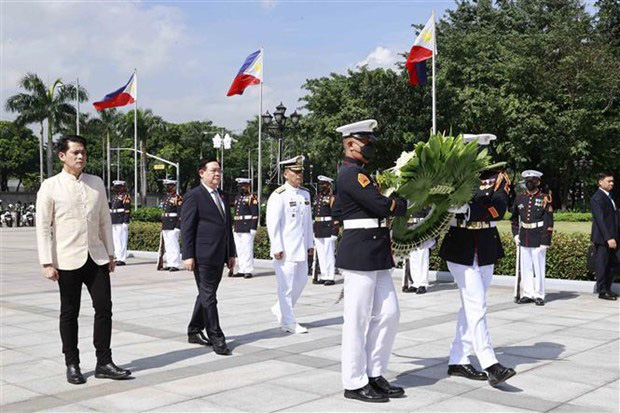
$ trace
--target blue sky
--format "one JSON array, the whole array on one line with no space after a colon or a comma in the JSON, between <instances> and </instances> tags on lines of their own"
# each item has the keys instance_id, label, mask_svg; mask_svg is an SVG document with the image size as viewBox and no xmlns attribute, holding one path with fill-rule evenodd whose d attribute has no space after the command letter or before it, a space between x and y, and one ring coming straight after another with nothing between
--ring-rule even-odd
<instances>
[{"instance_id":1,"label":"blue sky","mask_svg":"<svg viewBox=\"0 0 620 413\"><path fill-rule=\"evenodd\" d=\"M28 70L37 73L48 82L60 77L67 83L79 76L81 84L88 89L92 102L121 86L127 81L134 67L138 69L140 107L150 108L167 120L177 122L208 119L234 130L242 130L248 119L258 113L258 87L249 88L244 95L226 98L226 92L235 74L247 55L262 46L265 50L265 81L263 110L272 110L281 101L292 110L300 105L297 99L305 94L301 87L306 79L341 73L364 62L373 67L391 67L399 58L398 53L409 50L416 36L410 24L424 24L434 8L438 16L454 6L453 1L275 1L220 2L74 2L2 2L1 63L2 75L0 89L3 105L6 98L18 91L17 82ZM6 120L15 117L2 108L1 117Z\"/></svg>"}]
</instances>

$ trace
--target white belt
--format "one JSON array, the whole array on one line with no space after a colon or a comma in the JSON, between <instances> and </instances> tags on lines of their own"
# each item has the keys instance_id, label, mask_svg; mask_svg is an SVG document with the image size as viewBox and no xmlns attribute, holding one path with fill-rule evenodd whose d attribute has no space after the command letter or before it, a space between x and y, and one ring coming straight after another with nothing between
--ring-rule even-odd
<instances>
[{"instance_id":1,"label":"white belt","mask_svg":"<svg viewBox=\"0 0 620 413\"><path fill-rule=\"evenodd\" d=\"M540 222L530 223L525 223L521 222L520 224L522 228L527 229L532 229L542 227L544 226L544 221L538 221Z\"/></svg>"},{"instance_id":2,"label":"white belt","mask_svg":"<svg viewBox=\"0 0 620 413\"><path fill-rule=\"evenodd\" d=\"M121 209L110 209L110 212L113 213L125 212L125 209L123 208L119 208Z\"/></svg>"},{"instance_id":3,"label":"white belt","mask_svg":"<svg viewBox=\"0 0 620 413\"><path fill-rule=\"evenodd\" d=\"M257 218L257 217L250 215L247 215L243 216L236 216L235 215L234 220L247 220Z\"/></svg>"},{"instance_id":4,"label":"white belt","mask_svg":"<svg viewBox=\"0 0 620 413\"><path fill-rule=\"evenodd\" d=\"M332 219L332 217L331 216L327 216L325 217L317 217L315 218L315 222L320 222L331 221Z\"/></svg>"},{"instance_id":5,"label":"white belt","mask_svg":"<svg viewBox=\"0 0 620 413\"><path fill-rule=\"evenodd\" d=\"M178 213L164 213L164 217L177 217L178 215Z\"/></svg>"},{"instance_id":6,"label":"white belt","mask_svg":"<svg viewBox=\"0 0 620 413\"><path fill-rule=\"evenodd\" d=\"M450 222L450 226L454 227L470 229L471 230L494 228L496 227L496 222L492 221L491 222L481 221L470 221L458 220L454 218Z\"/></svg>"},{"instance_id":7,"label":"white belt","mask_svg":"<svg viewBox=\"0 0 620 413\"><path fill-rule=\"evenodd\" d=\"M364 218L360 219L355 219L343 220L343 226L345 230L352 229L369 229L374 228L387 227L387 223L385 219L369 218Z\"/></svg>"}]
</instances>

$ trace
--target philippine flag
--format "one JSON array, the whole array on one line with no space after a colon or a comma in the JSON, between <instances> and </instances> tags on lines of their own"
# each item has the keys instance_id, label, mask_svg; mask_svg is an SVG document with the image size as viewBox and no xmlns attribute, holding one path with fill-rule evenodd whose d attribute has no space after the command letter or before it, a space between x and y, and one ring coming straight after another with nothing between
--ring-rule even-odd
<instances>
[{"instance_id":1,"label":"philippine flag","mask_svg":"<svg viewBox=\"0 0 620 413\"><path fill-rule=\"evenodd\" d=\"M432 58L437 54L435 38L435 25L434 16L431 16L418 36L408 56L406 63L406 67L410 75L409 80L412 85L425 85L427 80L426 71L426 60Z\"/></svg>"},{"instance_id":2,"label":"philippine flag","mask_svg":"<svg viewBox=\"0 0 620 413\"><path fill-rule=\"evenodd\" d=\"M124 106L135 102L137 97L137 85L136 74L134 73L129 80L127 84L115 91L105 96L103 100L98 102L93 103L94 107L99 111L108 108Z\"/></svg>"},{"instance_id":3,"label":"philippine flag","mask_svg":"<svg viewBox=\"0 0 620 413\"><path fill-rule=\"evenodd\" d=\"M263 67L263 55L262 50L258 50L247 57L233 81L227 94L227 96L242 95L245 89L249 86L259 84L262 82Z\"/></svg>"}]
</instances>

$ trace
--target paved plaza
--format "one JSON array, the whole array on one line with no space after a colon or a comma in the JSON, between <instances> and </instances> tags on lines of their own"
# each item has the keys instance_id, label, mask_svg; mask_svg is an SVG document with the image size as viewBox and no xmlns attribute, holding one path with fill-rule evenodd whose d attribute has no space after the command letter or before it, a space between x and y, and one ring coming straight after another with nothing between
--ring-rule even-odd
<instances>
[{"instance_id":1,"label":"paved plaza","mask_svg":"<svg viewBox=\"0 0 620 413\"><path fill-rule=\"evenodd\" d=\"M1 255L1 412L55 411L260 411L362 412L367 411L558 411L619 412L619 303L603 301L590 294L550 290L546 307L513 304L511 288L495 286L490 289L488 317L494 346L501 362L516 369L519 374L498 390L485 383L446 376L447 358L460 302L457 288L451 283L434 284L426 295L399 294L401 310L400 330L395 343L387 378L406 388L407 396L379 406L343 399L339 371L342 304L335 304L341 287L308 284L296 308L299 322L309 328L309 334L293 335L282 333L269 309L276 299L275 277L269 264L257 266L254 279L224 278L219 290L220 320L234 354L226 358L213 353L210 348L187 344L186 329L197 290L190 272L157 272L153 260L129 259L127 266L118 268L112 276L114 312L112 344L115 363L132 370L135 379L118 382L93 378L95 362L92 335L93 311L85 288L80 321L81 366L88 383L78 386L66 383L58 326L59 297L56 284L41 277L37 259L34 229L2 229Z\"/></svg>"}]
</instances>

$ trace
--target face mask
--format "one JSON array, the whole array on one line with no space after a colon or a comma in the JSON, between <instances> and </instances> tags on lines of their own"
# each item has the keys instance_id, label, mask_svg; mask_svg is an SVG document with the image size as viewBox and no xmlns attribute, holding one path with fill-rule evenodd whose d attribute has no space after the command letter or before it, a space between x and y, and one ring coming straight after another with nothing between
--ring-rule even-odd
<instances>
[{"instance_id":1,"label":"face mask","mask_svg":"<svg viewBox=\"0 0 620 413\"><path fill-rule=\"evenodd\" d=\"M358 151L368 163L369 162L371 161L375 154L375 149L376 151L375 145L371 143L368 143L361 147L362 148ZM362 145L357 144L360 146Z\"/></svg>"},{"instance_id":2,"label":"face mask","mask_svg":"<svg viewBox=\"0 0 620 413\"><path fill-rule=\"evenodd\" d=\"M240 193L244 195L248 193L248 189L244 188L246 187L241 187L240 189Z\"/></svg>"},{"instance_id":3,"label":"face mask","mask_svg":"<svg viewBox=\"0 0 620 413\"><path fill-rule=\"evenodd\" d=\"M536 189L538 185L537 184L536 182L532 180L528 180L527 182L526 180L526 188L530 191L532 191Z\"/></svg>"}]
</instances>

